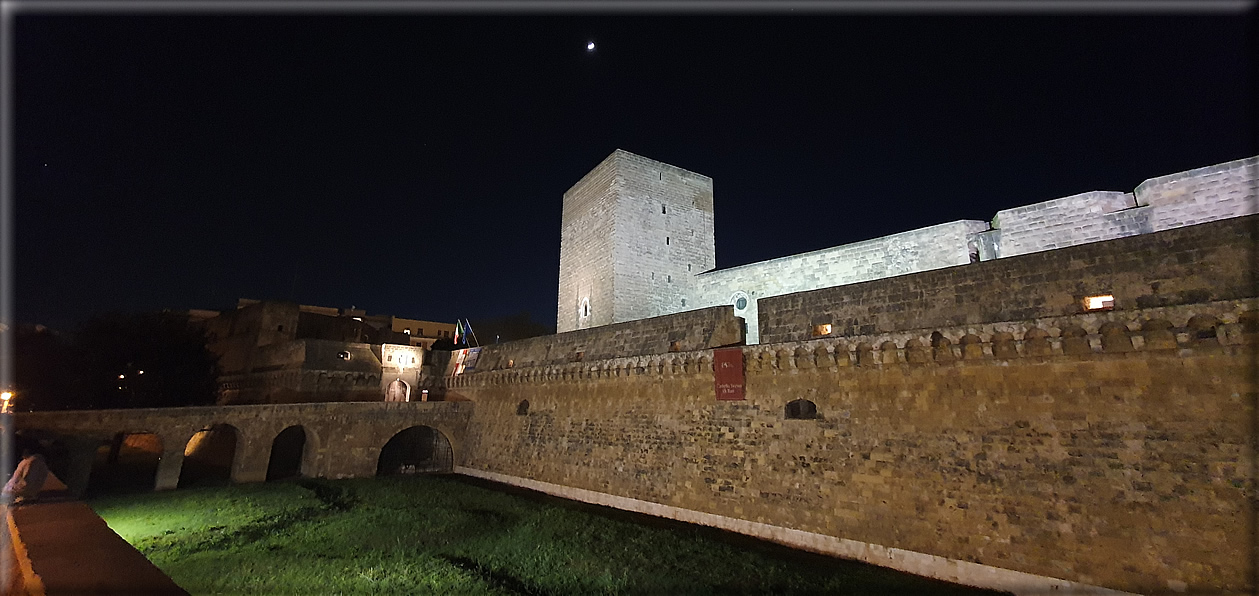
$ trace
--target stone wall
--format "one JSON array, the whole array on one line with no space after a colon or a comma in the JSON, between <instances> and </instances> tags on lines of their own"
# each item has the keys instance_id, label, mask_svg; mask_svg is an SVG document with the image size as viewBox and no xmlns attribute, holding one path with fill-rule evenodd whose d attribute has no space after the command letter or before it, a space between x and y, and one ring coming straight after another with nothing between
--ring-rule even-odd
<instances>
[{"instance_id":1,"label":"stone wall","mask_svg":"<svg viewBox=\"0 0 1259 596\"><path fill-rule=\"evenodd\" d=\"M1162 230L1220 219L1259 213L1259 157L1252 157L1145 180L1135 191L1137 205L1153 207L1153 229Z\"/></svg>"},{"instance_id":2,"label":"stone wall","mask_svg":"<svg viewBox=\"0 0 1259 596\"><path fill-rule=\"evenodd\" d=\"M562 332L681 311L692 277L715 266L713 223L712 184L711 178L618 149L565 193L562 219L557 327Z\"/></svg>"},{"instance_id":3,"label":"stone wall","mask_svg":"<svg viewBox=\"0 0 1259 596\"><path fill-rule=\"evenodd\" d=\"M475 370L480 371L530 367L590 360L599 360L628 355L649 355L741 344L743 340L741 321L735 315L729 306L703 309L601 327L483 346ZM446 376L453 374L453 364L447 364Z\"/></svg>"},{"instance_id":4,"label":"stone wall","mask_svg":"<svg viewBox=\"0 0 1259 596\"><path fill-rule=\"evenodd\" d=\"M1034 594L1091 586L1143 593L1251 590L1253 508L1246 497L1254 486L1251 440L1256 398L1249 381L1259 323L1252 301L1225 301L1092 315L918 331L745 347L746 402L716 402L710 350L477 373L454 379L455 389L478 403L469 427L466 472L589 500L699 521L950 580ZM816 404L817 419L787 419L785 404L802 398Z\"/></svg>"},{"instance_id":5,"label":"stone wall","mask_svg":"<svg viewBox=\"0 0 1259 596\"><path fill-rule=\"evenodd\" d=\"M1134 197L1131 193L1093 191L998 212L994 221L994 230L985 235L993 240L995 250L980 252L986 261L997 257L1006 257L1151 232L1153 228L1149 218L1150 211L1148 207L1137 208Z\"/></svg>"},{"instance_id":6,"label":"stone wall","mask_svg":"<svg viewBox=\"0 0 1259 596\"><path fill-rule=\"evenodd\" d=\"M1085 296L1112 294L1116 310L1252 297L1256 295L1253 277L1254 226L1259 224L1259 216L1248 216L1125 238L879 280L762 299L759 305L762 343L809 339L819 323L831 323L832 335L851 335L932 326L952 326L1081 313Z\"/></svg>"},{"instance_id":7,"label":"stone wall","mask_svg":"<svg viewBox=\"0 0 1259 596\"><path fill-rule=\"evenodd\" d=\"M265 480L272 443L280 432L291 426L302 426L306 441L300 469L302 476L336 478L374 476L381 448L397 433L412 426L430 426L440 431L451 443L456 465L464 458L467 423L474 404L466 402L378 402L370 403L330 403L47 412L20 413L14 416L15 427L26 432L35 431L61 438L77 452L70 460L80 465L62 479L79 491L86 485L96 447L110 443L117 433L155 433L161 440L163 450L157 474L156 489L176 488L186 446L197 432L226 424L236 431L235 455L231 473L232 482L260 482Z\"/></svg>"},{"instance_id":8,"label":"stone wall","mask_svg":"<svg viewBox=\"0 0 1259 596\"><path fill-rule=\"evenodd\" d=\"M971 262L975 235L989 228L985 222L963 220L900 233L867 241L706 273L699 276L692 298L694 308L736 303L738 295L748 296L747 307L736 311L747 323L749 344L770 341L759 337L758 299L823 287L829 287L963 264Z\"/></svg>"}]
</instances>

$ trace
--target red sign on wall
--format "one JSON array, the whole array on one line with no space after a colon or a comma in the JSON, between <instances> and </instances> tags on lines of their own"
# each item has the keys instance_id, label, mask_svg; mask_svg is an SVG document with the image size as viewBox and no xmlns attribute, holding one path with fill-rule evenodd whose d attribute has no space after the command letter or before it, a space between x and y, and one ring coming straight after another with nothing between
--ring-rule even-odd
<instances>
[{"instance_id":1,"label":"red sign on wall","mask_svg":"<svg viewBox=\"0 0 1259 596\"><path fill-rule=\"evenodd\" d=\"M721 401L739 401L744 400L744 369L743 352L741 347L714 349L714 370L716 398Z\"/></svg>"}]
</instances>

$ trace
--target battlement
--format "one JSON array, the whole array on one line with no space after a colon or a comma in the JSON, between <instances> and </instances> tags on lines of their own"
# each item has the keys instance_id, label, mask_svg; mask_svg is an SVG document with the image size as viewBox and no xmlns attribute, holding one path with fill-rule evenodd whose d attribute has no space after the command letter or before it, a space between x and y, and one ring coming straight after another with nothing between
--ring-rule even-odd
<instances>
[{"instance_id":1,"label":"battlement","mask_svg":"<svg viewBox=\"0 0 1259 596\"><path fill-rule=\"evenodd\" d=\"M1259 344L1259 299L1244 299L1123 311L1110 311L947 327L913 329L836 338L797 340L743 347L746 370L772 372L819 368L876 367L905 365L996 364L1015 359L1067 357L1106 357L1124 353L1137 358L1143 353L1171 350L1210 351ZM448 382L452 388L510 384L609 379L640 375L712 375L712 347L676 352L611 356L606 350L599 357L576 361L569 359L533 360L508 366L502 356ZM503 353L523 353L518 346Z\"/></svg>"}]
</instances>

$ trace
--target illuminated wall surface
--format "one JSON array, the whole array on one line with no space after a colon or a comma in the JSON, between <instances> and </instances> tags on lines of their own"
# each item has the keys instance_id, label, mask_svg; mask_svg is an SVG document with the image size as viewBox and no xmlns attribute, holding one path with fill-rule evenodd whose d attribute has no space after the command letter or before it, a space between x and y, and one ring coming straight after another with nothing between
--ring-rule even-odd
<instances>
[{"instance_id":1,"label":"illuminated wall surface","mask_svg":"<svg viewBox=\"0 0 1259 596\"><path fill-rule=\"evenodd\" d=\"M618 150L565 194L560 274L559 332L725 304L736 306L736 314L747 321L747 343L761 343L758 299L842 285L1148 233L1259 212L1259 156L1146 180L1133 193L1094 191L998 212L992 222L963 220L803 254L716 271L693 266L690 271L677 272L691 262L714 263L712 244L712 180L705 177ZM690 218L689 212L653 219L663 197L687 197L697 180L706 183L701 217ZM693 246L659 246L658 238L694 230L698 239ZM592 300L590 319L578 321L583 296ZM661 170L686 173L674 179L654 179ZM662 270L671 282L659 283Z\"/></svg>"},{"instance_id":2,"label":"illuminated wall surface","mask_svg":"<svg viewBox=\"0 0 1259 596\"><path fill-rule=\"evenodd\" d=\"M1247 495L1254 485L1255 456L1250 445L1255 406L1251 375L1259 332L1252 254L1259 216L1247 216L764 299L760 303L762 345L744 347L747 401L726 403L715 400L711 348L730 343L717 333L707 347L669 351L678 329L720 329L736 318L729 305L495 346L475 372L451 379L451 391L476 403L461 467L496 479L666 515L772 536L803 530L799 544L956 581L1038 594L1061 581L1134 592L1251 590L1253 509ZM786 404L803 398L817 406L817 419L790 420ZM1113 295L1110 309L1088 311L1088 296ZM814 337L817 327L830 324L830 337ZM907 558L876 555L900 548Z\"/></svg>"}]
</instances>

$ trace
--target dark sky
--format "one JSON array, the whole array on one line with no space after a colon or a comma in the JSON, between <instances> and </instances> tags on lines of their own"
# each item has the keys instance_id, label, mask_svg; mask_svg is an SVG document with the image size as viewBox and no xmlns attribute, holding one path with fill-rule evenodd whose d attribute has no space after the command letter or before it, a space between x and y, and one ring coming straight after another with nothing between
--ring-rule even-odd
<instances>
[{"instance_id":1,"label":"dark sky","mask_svg":"<svg viewBox=\"0 0 1259 596\"><path fill-rule=\"evenodd\" d=\"M20 13L14 19L16 320L65 328L101 310L231 308L238 297L271 298L432 320L481 319L525 311L549 325L555 321L561 194L617 147L714 178L718 266L724 268L960 219L989 220L997 210L1093 190L1129 191L1146 178L1254 155L1254 11L1229 15L1063 14L594 15L250 14L83 15Z\"/></svg>"}]
</instances>

